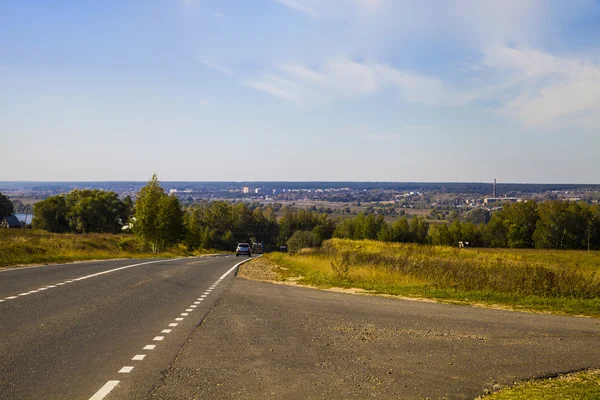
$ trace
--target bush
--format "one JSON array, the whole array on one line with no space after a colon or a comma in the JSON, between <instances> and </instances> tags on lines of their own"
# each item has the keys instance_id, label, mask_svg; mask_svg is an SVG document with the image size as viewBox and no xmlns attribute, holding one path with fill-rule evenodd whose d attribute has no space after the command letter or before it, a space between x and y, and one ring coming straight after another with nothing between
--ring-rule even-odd
<instances>
[{"instance_id":1,"label":"bush","mask_svg":"<svg viewBox=\"0 0 600 400\"><path fill-rule=\"evenodd\" d=\"M318 234L311 231L296 231L290 238L287 242L288 248L289 253L297 253L300 249L307 248L315 248L321 246L321 240Z\"/></svg>"}]
</instances>

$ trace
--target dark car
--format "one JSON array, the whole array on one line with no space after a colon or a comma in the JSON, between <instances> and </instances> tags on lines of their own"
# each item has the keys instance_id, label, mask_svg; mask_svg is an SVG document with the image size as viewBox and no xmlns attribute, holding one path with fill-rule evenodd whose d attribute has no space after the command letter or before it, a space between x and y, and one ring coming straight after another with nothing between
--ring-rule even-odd
<instances>
[{"instance_id":1,"label":"dark car","mask_svg":"<svg viewBox=\"0 0 600 400\"><path fill-rule=\"evenodd\" d=\"M240 255L248 255L250 258L251 254L251 249L249 244L247 243L240 243L237 245L236 252L236 257Z\"/></svg>"}]
</instances>

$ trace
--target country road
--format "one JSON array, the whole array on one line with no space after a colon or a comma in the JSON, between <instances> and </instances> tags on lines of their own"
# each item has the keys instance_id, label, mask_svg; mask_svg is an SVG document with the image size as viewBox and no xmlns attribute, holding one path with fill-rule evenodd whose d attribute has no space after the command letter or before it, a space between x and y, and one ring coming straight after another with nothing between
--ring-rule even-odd
<instances>
[{"instance_id":1,"label":"country road","mask_svg":"<svg viewBox=\"0 0 600 400\"><path fill-rule=\"evenodd\" d=\"M554 316L345 294L234 278L235 264L248 258L215 256L209 257L161 260L122 260L58 265L0 271L0 399L66 399L70 400L165 399L343 399L347 398L468 399L516 381L588 368L600 368L600 319Z\"/></svg>"},{"instance_id":2,"label":"country road","mask_svg":"<svg viewBox=\"0 0 600 400\"><path fill-rule=\"evenodd\" d=\"M136 399L146 397L161 378L185 342L232 279L234 265L243 260L230 256L159 260L121 260L55 265L0 271L0 399L100 399L110 392L110 398Z\"/></svg>"}]
</instances>

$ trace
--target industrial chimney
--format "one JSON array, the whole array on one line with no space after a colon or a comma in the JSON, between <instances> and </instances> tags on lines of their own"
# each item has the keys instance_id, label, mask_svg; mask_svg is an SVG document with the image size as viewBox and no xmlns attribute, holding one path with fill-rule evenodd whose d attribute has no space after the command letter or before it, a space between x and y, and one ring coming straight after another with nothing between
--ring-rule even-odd
<instances>
[{"instance_id":1,"label":"industrial chimney","mask_svg":"<svg viewBox=\"0 0 600 400\"><path fill-rule=\"evenodd\" d=\"M492 197L495 198L497 197L496 180L497 179L494 179L493 188L493 193Z\"/></svg>"}]
</instances>

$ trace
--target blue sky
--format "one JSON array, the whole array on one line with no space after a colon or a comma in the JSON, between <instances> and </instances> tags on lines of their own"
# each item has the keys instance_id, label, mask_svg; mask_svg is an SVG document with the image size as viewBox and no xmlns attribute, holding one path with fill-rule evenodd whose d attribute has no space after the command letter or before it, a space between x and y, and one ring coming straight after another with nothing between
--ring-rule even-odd
<instances>
[{"instance_id":1,"label":"blue sky","mask_svg":"<svg viewBox=\"0 0 600 400\"><path fill-rule=\"evenodd\" d=\"M321 180L382 181L484 181L566 183L600 183L600 2L596 0L413 1L397 0L205 0L55 1L0 0L0 134L5 150L0 158L0 180L146 180L156 171L161 180Z\"/></svg>"}]
</instances>

